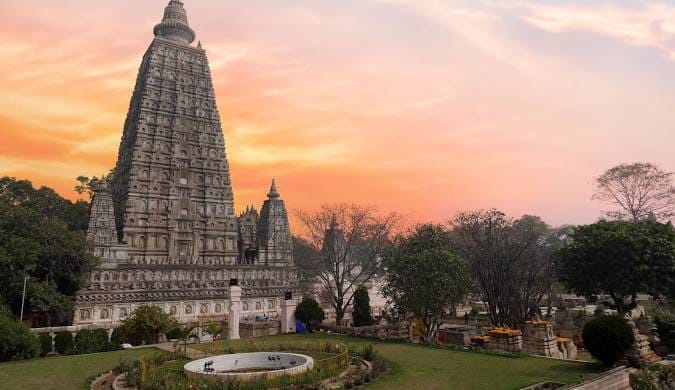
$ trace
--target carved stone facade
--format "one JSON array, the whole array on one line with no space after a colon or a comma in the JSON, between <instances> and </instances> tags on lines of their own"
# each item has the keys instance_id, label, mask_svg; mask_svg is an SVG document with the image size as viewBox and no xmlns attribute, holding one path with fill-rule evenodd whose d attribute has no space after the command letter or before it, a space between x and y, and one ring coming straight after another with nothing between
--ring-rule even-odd
<instances>
[{"instance_id":1,"label":"carved stone facade","mask_svg":"<svg viewBox=\"0 0 675 390\"><path fill-rule=\"evenodd\" d=\"M103 264L90 275L89 284L78 293L74 322L78 324L116 322L130 314L136 306L146 303L156 304L184 321L210 317L226 317L229 279L238 279L241 287L243 316L259 314L277 315L285 291L297 291L297 277L293 260L291 236L286 209L274 182L260 213L251 207L237 217L235 213L233 193L222 131L207 56L200 44L192 46L196 35L188 24L186 12L181 1L171 0L165 11L163 21L154 28L155 38L143 57L125 124L113 181L97 188L92 201L89 235Z\"/></svg>"}]
</instances>

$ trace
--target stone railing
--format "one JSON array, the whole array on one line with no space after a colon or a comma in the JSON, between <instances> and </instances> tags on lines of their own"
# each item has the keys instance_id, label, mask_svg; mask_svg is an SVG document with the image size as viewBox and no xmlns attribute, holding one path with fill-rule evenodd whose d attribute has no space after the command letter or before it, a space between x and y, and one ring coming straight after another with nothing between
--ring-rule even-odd
<instances>
[{"instance_id":1,"label":"stone railing","mask_svg":"<svg viewBox=\"0 0 675 390\"><path fill-rule=\"evenodd\" d=\"M409 329L408 324L402 323L398 324L377 325L361 327L343 327L327 325L321 325L319 330L328 332L347 335L377 338L383 340L407 340L409 337Z\"/></svg>"},{"instance_id":2,"label":"stone railing","mask_svg":"<svg viewBox=\"0 0 675 390\"><path fill-rule=\"evenodd\" d=\"M620 366L601 375L592 379L576 385L563 388L567 390L631 390L629 374L630 370L624 366Z\"/></svg>"}]
</instances>

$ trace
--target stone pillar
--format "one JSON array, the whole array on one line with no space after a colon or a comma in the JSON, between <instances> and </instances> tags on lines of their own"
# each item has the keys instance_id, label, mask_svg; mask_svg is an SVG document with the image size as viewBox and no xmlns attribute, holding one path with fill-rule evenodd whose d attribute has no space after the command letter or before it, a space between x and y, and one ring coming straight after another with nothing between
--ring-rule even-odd
<instances>
[{"instance_id":1,"label":"stone pillar","mask_svg":"<svg viewBox=\"0 0 675 390\"><path fill-rule=\"evenodd\" d=\"M297 301L291 298L289 299L284 299L281 304L281 333L293 333L296 331L295 327L296 321L295 314L295 310L297 305Z\"/></svg>"},{"instance_id":2,"label":"stone pillar","mask_svg":"<svg viewBox=\"0 0 675 390\"><path fill-rule=\"evenodd\" d=\"M241 288L235 284L231 284L229 290L229 316L228 320L229 330L229 340L240 339L239 330L240 309L241 305Z\"/></svg>"}]
</instances>

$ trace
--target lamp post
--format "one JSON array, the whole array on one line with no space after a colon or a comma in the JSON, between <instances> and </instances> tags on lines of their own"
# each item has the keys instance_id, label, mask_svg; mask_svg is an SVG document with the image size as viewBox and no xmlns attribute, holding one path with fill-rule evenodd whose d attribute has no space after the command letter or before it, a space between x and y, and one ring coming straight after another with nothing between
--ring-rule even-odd
<instances>
[{"instance_id":1,"label":"lamp post","mask_svg":"<svg viewBox=\"0 0 675 390\"><path fill-rule=\"evenodd\" d=\"M20 322L22 322L23 318L24 308L26 292L27 282L29 278L27 275L24 279L23 288L22 300L20 318Z\"/></svg>"}]
</instances>

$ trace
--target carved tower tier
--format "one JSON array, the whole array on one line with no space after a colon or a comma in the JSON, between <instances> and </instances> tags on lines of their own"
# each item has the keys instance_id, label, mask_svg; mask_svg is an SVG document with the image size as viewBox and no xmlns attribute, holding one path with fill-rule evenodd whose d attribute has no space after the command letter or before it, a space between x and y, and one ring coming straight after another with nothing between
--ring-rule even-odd
<instances>
[{"instance_id":1,"label":"carved tower tier","mask_svg":"<svg viewBox=\"0 0 675 390\"><path fill-rule=\"evenodd\" d=\"M189 25L182 1L171 0L165 10L163 19L154 29L155 37L142 59L124 128L114 175L110 185L98 188L92 200L89 236L96 246L96 253L102 260L101 266L91 274L89 285L78 293L75 323L116 323L142 303L154 303L185 321L208 316L226 318L229 278L239 279L242 290L242 318L250 301L250 315L277 313L283 293L297 286L286 208L273 184L260 216L251 208L237 218L223 134L207 57L202 45L192 46L196 35Z\"/></svg>"}]
</instances>

